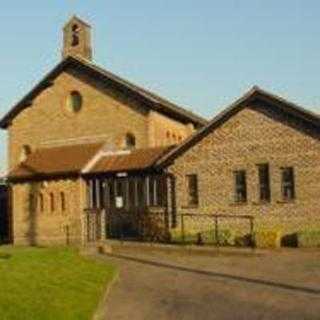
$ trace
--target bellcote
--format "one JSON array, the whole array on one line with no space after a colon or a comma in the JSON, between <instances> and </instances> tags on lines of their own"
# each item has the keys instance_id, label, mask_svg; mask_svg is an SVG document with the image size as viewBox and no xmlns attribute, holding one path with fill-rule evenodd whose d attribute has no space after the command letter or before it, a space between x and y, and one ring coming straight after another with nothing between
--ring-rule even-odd
<instances>
[{"instance_id":1,"label":"bellcote","mask_svg":"<svg viewBox=\"0 0 320 320\"><path fill-rule=\"evenodd\" d=\"M65 58L70 55L82 58L88 60L92 61L92 55L91 32L91 26L79 18L75 16L70 19L70 21L63 27L63 50L62 54L63 58Z\"/></svg>"}]
</instances>

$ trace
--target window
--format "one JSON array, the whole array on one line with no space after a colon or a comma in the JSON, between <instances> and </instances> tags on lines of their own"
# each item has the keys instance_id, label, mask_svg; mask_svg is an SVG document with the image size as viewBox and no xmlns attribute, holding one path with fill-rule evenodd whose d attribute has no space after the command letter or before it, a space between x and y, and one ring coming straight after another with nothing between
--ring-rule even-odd
<instances>
[{"instance_id":1,"label":"window","mask_svg":"<svg viewBox=\"0 0 320 320\"><path fill-rule=\"evenodd\" d=\"M148 179L149 183L149 189L148 187L149 193L149 204L152 206L162 206L163 204L163 198L164 192L163 187L164 189L163 181L162 177L158 176L153 176L155 177L151 177Z\"/></svg>"},{"instance_id":2,"label":"window","mask_svg":"<svg viewBox=\"0 0 320 320\"><path fill-rule=\"evenodd\" d=\"M260 164L262 165L258 165L259 176L260 196L260 201L265 202L270 202L271 198L270 185L270 180L269 165L267 164Z\"/></svg>"},{"instance_id":3,"label":"window","mask_svg":"<svg viewBox=\"0 0 320 320\"><path fill-rule=\"evenodd\" d=\"M177 134L173 133L172 138L175 143L177 139L176 140L176 135Z\"/></svg>"},{"instance_id":4,"label":"window","mask_svg":"<svg viewBox=\"0 0 320 320\"><path fill-rule=\"evenodd\" d=\"M130 133L128 133L127 135L126 133L125 142L125 148L130 150L135 148L136 144L136 139L134 135Z\"/></svg>"},{"instance_id":5,"label":"window","mask_svg":"<svg viewBox=\"0 0 320 320\"><path fill-rule=\"evenodd\" d=\"M282 198L287 201L289 200L293 200L295 197L295 184L294 169L291 167L285 167L287 168L282 168Z\"/></svg>"},{"instance_id":6,"label":"window","mask_svg":"<svg viewBox=\"0 0 320 320\"><path fill-rule=\"evenodd\" d=\"M28 145L23 145L22 148L20 156L20 162L24 162L31 153L32 151L30 146Z\"/></svg>"},{"instance_id":7,"label":"window","mask_svg":"<svg viewBox=\"0 0 320 320\"><path fill-rule=\"evenodd\" d=\"M186 176L187 186L187 202L189 206L197 206L199 202L198 195L198 178L196 174L191 174Z\"/></svg>"},{"instance_id":8,"label":"window","mask_svg":"<svg viewBox=\"0 0 320 320\"><path fill-rule=\"evenodd\" d=\"M61 211L65 211L66 209L66 205L65 196L64 192L60 192L61 209Z\"/></svg>"},{"instance_id":9,"label":"window","mask_svg":"<svg viewBox=\"0 0 320 320\"><path fill-rule=\"evenodd\" d=\"M79 26L76 24L72 26L72 37L71 46L75 47L76 46L79 44L79 34L78 36L79 30Z\"/></svg>"},{"instance_id":10,"label":"window","mask_svg":"<svg viewBox=\"0 0 320 320\"><path fill-rule=\"evenodd\" d=\"M67 109L71 112L72 112L76 113L80 111L82 107L83 101L82 95L77 91L72 91L74 92L71 92L67 99Z\"/></svg>"},{"instance_id":11,"label":"window","mask_svg":"<svg viewBox=\"0 0 320 320\"><path fill-rule=\"evenodd\" d=\"M240 203L248 202L247 201L247 188L246 175L246 171L242 170L240 171L235 171L234 175L235 177L235 202Z\"/></svg>"},{"instance_id":12,"label":"window","mask_svg":"<svg viewBox=\"0 0 320 320\"><path fill-rule=\"evenodd\" d=\"M51 192L49 196L50 200L50 208L51 212L55 211L54 195L53 192L52 194Z\"/></svg>"},{"instance_id":13,"label":"window","mask_svg":"<svg viewBox=\"0 0 320 320\"><path fill-rule=\"evenodd\" d=\"M40 212L43 212L44 210L44 198L42 193L40 193L39 196L39 208Z\"/></svg>"}]
</instances>

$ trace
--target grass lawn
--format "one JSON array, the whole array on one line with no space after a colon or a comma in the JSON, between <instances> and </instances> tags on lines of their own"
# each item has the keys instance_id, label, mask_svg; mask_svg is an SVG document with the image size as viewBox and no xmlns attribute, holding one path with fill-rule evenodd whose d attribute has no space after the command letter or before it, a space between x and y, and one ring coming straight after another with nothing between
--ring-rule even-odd
<instances>
[{"instance_id":1,"label":"grass lawn","mask_svg":"<svg viewBox=\"0 0 320 320\"><path fill-rule=\"evenodd\" d=\"M0 247L0 320L45 320L49 319L56 320L86 320L91 319L104 293L108 283L112 280L116 273L115 268L102 262L80 256L75 249L55 248L44 248Z\"/></svg>"}]
</instances>

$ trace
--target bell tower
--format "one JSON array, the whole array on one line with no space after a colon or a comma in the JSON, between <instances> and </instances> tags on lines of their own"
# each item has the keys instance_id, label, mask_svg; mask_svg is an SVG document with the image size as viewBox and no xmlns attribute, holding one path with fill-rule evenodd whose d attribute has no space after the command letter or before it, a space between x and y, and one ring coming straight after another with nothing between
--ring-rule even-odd
<instances>
[{"instance_id":1,"label":"bell tower","mask_svg":"<svg viewBox=\"0 0 320 320\"><path fill-rule=\"evenodd\" d=\"M88 60L92 61L92 55L91 32L91 26L76 16L73 16L69 21L63 28L63 48L62 57L65 58L69 55L82 58Z\"/></svg>"}]
</instances>

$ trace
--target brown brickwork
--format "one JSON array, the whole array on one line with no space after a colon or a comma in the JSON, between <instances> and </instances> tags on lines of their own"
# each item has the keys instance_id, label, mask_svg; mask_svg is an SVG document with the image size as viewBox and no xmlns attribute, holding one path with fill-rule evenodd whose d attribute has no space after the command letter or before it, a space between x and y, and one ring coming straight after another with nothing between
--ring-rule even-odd
<instances>
[{"instance_id":1,"label":"brown brickwork","mask_svg":"<svg viewBox=\"0 0 320 320\"><path fill-rule=\"evenodd\" d=\"M22 159L21 155L25 146L29 146L32 152L40 148L83 143L101 142L109 144L110 149L117 150L124 148L124 140L127 133L135 135L137 148L145 148L156 145L170 145L175 142L163 140L164 132L169 129L178 136L187 137L192 131L188 125L158 114L154 111L150 112L146 106L136 100L109 87L103 86L88 76L71 69L62 73L54 80L53 84L43 91L32 101L32 105L21 112L14 118L8 128L8 141L9 169L16 167ZM55 196L57 209L59 193L65 190L67 206L65 215L58 211L52 212L46 207L44 213L40 213L36 210L30 210L27 200L31 194L38 192L38 184L35 191L32 183L13 184L13 196L14 242L18 244L34 242L38 244L59 243L65 244L67 240L67 233L71 242L79 242L83 236L81 232L81 226L85 201L80 202L80 194L85 194L80 188L83 180L71 180L43 181L47 187L43 187L46 204L51 191ZM67 108L66 101L69 94L75 90L82 94L83 102L81 110L76 113ZM163 133L159 134L161 129Z\"/></svg>"},{"instance_id":2,"label":"brown brickwork","mask_svg":"<svg viewBox=\"0 0 320 320\"><path fill-rule=\"evenodd\" d=\"M249 215L255 216L255 228L281 228L285 234L308 228L320 228L320 209L319 205L320 187L320 153L319 130L305 124L302 120L298 120L276 108L270 108L261 101L256 105L251 105L241 110L175 159L174 164L169 167L169 171L175 175L176 179L177 210L179 214L184 213L228 214ZM281 167L293 167L295 172L296 198L292 203L283 201L281 191ZM259 182L257 165L266 163L270 165L271 203L259 203ZM248 202L243 204L236 204L234 198L235 183L234 170L246 170L247 176L247 186ZM199 182L199 205L194 208L187 206L186 175L197 174Z\"/></svg>"},{"instance_id":3,"label":"brown brickwork","mask_svg":"<svg viewBox=\"0 0 320 320\"><path fill-rule=\"evenodd\" d=\"M81 223L79 211L81 206L80 191L80 180L57 180L55 181L47 181L28 183L21 183L13 185L13 209L14 217L13 221L14 239L14 244L20 245L23 244L40 245L61 244L70 244L81 243ZM64 193L65 199L64 210L62 207L61 192ZM53 197L53 209L51 206L51 194Z\"/></svg>"}]
</instances>

